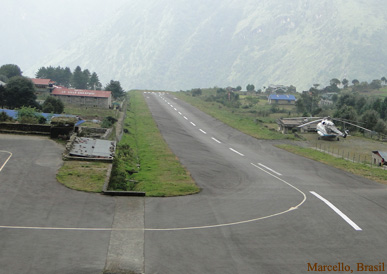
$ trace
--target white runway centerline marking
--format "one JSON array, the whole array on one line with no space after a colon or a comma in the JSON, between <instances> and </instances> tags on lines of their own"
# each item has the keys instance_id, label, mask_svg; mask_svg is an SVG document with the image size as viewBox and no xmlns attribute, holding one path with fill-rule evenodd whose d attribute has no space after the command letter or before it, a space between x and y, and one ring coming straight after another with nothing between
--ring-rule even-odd
<instances>
[{"instance_id":1,"label":"white runway centerline marking","mask_svg":"<svg viewBox=\"0 0 387 274\"><path fill-rule=\"evenodd\" d=\"M188 120L189 119L185 116L184 115L184 119Z\"/></svg>"},{"instance_id":2,"label":"white runway centerline marking","mask_svg":"<svg viewBox=\"0 0 387 274\"><path fill-rule=\"evenodd\" d=\"M215 138L213 136L211 139L220 144L221 144L221 142Z\"/></svg>"},{"instance_id":3,"label":"white runway centerline marking","mask_svg":"<svg viewBox=\"0 0 387 274\"><path fill-rule=\"evenodd\" d=\"M336 207L330 202L315 192L314 191L310 191L311 195L312 194L321 200L325 203L333 210L342 218L356 230L359 231L363 230L362 229L348 217Z\"/></svg>"},{"instance_id":4,"label":"white runway centerline marking","mask_svg":"<svg viewBox=\"0 0 387 274\"><path fill-rule=\"evenodd\" d=\"M182 115L182 113L181 112L177 112L180 114L178 115Z\"/></svg>"},{"instance_id":5,"label":"white runway centerline marking","mask_svg":"<svg viewBox=\"0 0 387 274\"><path fill-rule=\"evenodd\" d=\"M194 126L196 126L196 124L192 122L189 122Z\"/></svg>"},{"instance_id":6,"label":"white runway centerline marking","mask_svg":"<svg viewBox=\"0 0 387 274\"><path fill-rule=\"evenodd\" d=\"M203 134L207 134L204 130L200 129L199 129Z\"/></svg>"},{"instance_id":7,"label":"white runway centerline marking","mask_svg":"<svg viewBox=\"0 0 387 274\"><path fill-rule=\"evenodd\" d=\"M245 155L232 148L229 148L230 150L237 154L241 156L243 156Z\"/></svg>"},{"instance_id":8,"label":"white runway centerline marking","mask_svg":"<svg viewBox=\"0 0 387 274\"><path fill-rule=\"evenodd\" d=\"M276 174L280 176L283 174L277 172L270 168L260 163L257 164L259 165Z\"/></svg>"}]
</instances>

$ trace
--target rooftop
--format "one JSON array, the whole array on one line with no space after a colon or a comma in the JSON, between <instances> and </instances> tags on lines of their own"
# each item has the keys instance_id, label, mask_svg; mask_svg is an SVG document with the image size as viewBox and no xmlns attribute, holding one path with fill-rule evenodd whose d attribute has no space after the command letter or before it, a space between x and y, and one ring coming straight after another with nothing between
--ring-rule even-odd
<instances>
[{"instance_id":1,"label":"rooftop","mask_svg":"<svg viewBox=\"0 0 387 274\"><path fill-rule=\"evenodd\" d=\"M114 156L116 143L113 141L88 138L77 137L74 142L73 148L71 149L70 154L72 156L86 157L97 158L107 158L112 159Z\"/></svg>"},{"instance_id":2,"label":"rooftop","mask_svg":"<svg viewBox=\"0 0 387 274\"><path fill-rule=\"evenodd\" d=\"M269 100L296 100L295 96L293 95L284 95L272 94L269 96Z\"/></svg>"},{"instance_id":3,"label":"rooftop","mask_svg":"<svg viewBox=\"0 0 387 274\"><path fill-rule=\"evenodd\" d=\"M49 84L53 84L56 82L49 80L51 79L45 79L35 78L31 78L31 81L36 85L44 85L48 86Z\"/></svg>"}]
</instances>

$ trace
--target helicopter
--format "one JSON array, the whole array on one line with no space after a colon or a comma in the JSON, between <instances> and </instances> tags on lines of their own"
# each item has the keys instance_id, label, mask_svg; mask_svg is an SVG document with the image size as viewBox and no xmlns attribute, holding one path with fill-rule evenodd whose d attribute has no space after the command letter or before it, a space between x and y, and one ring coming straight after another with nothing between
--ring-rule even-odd
<instances>
[{"instance_id":1,"label":"helicopter","mask_svg":"<svg viewBox=\"0 0 387 274\"><path fill-rule=\"evenodd\" d=\"M348 129L343 132L338 129L333 122L331 117L324 117L326 118L321 118L298 126L298 128L301 128L305 126L310 124L317 123L316 130L319 136L318 139L329 140L335 140L339 141L341 137L346 138L349 133ZM345 122L338 119L333 119L338 121ZM352 125L354 124L348 123Z\"/></svg>"}]
</instances>

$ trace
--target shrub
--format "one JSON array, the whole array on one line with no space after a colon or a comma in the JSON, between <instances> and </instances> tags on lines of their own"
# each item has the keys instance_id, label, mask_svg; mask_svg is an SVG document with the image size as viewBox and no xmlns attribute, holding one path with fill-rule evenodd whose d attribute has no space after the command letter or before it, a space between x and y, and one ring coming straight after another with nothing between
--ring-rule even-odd
<instances>
[{"instance_id":1,"label":"shrub","mask_svg":"<svg viewBox=\"0 0 387 274\"><path fill-rule=\"evenodd\" d=\"M32 107L22 107L22 108L18 110L18 116L17 120L21 123L33 124L42 123L44 118L44 124L46 121L46 119L38 112L36 108Z\"/></svg>"},{"instance_id":2,"label":"shrub","mask_svg":"<svg viewBox=\"0 0 387 274\"><path fill-rule=\"evenodd\" d=\"M105 117L101 124L101 127L104 128L108 128L112 127L115 122L117 122L117 119L114 118L110 116L106 116L108 117Z\"/></svg>"},{"instance_id":3,"label":"shrub","mask_svg":"<svg viewBox=\"0 0 387 274\"><path fill-rule=\"evenodd\" d=\"M13 119L10 117L4 112L0 112L0 122L12 121Z\"/></svg>"}]
</instances>

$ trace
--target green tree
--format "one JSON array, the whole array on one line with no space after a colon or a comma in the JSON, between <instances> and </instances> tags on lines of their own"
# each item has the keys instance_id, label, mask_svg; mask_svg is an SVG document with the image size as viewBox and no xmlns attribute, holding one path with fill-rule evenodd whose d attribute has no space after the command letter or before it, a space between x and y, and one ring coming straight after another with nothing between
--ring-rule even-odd
<instances>
[{"instance_id":1,"label":"green tree","mask_svg":"<svg viewBox=\"0 0 387 274\"><path fill-rule=\"evenodd\" d=\"M349 87L348 86L349 81L348 80L344 78L342 81L343 82L341 82L344 87L345 88Z\"/></svg>"},{"instance_id":2,"label":"green tree","mask_svg":"<svg viewBox=\"0 0 387 274\"><path fill-rule=\"evenodd\" d=\"M372 107L372 109L376 111L380 114L381 112L383 103L381 99L379 98L378 98L373 102Z\"/></svg>"},{"instance_id":3,"label":"green tree","mask_svg":"<svg viewBox=\"0 0 387 274\"><path fill-rule=\"evenodd\" d=\"M0 68L0 75L4 75L5 76L9 79L13 77L20 76L22 76L22 72L20 68L16 65L12 64L5 64L7 65L2 65Z\"/></svg>"},{"instance_id":4,"label":"green tree","mask_svg":"<svg viewBox=\"0 0 387 274\"><path fill-rule=\"evenodd\" d=\"M90 82L91 74L89 70L87 69L86 69L82 71L84 80L86 83L86 89L91 89L92 87L90 86Z\"/></svg>"},{"instance_id":5,"label":"green tree","mask_svg":"<svg viewBox=\"0 0 387 274\"><path fill-rule=\"evenodd\" d=\"M93 72L90 78L89 83L89 85L88 83L90 89L95 90L101 90L102 86L99 80L99 78L97 74L98 73Z\"/></svg>"},{"instance_id":6,"label":"green tree","mask_svg":"<svg viewBox=\"0 0 387 274\"><path fill-rule=\"evenodd\" d=\"M356 109L358 114L361 114L365 108L367 104L367 99L363 96L361 96L357 98L355 106Z\"/></svg>"},{"instance_id":7,"label":"green tree","mask_svg":"<svg viewBox=\"0 0 387 274\"><path fill-rule=\"evenodd\" d=\"M62 101L51 96L48 96L42 105L42 108L43 112L47 113L51 113L60 114L64 111L64 105Z\"/></svg>"},{"instance_id":8,"label":"green tree","mask_svg":"<svg viewBox=\"0 0 387 274\"><path fill-rule=\"evenodd\" d=\"M296 93L297 91L296 87L292 85L290 85L287 90L288 93Z\"/></svg>"},{"instance_id":9,"label":"green tree","mask_svg":"<svg viewBox=\"0 0 387 274\"><path fill-rule=\"evenodd\" d=\"M380 115L382 119L386 119L387 117L387 97L385 97L382 104L381 109Z\"/></svg>"},{"instance_id":10,"label":"green tree","mask_svg":"<svg viewBox=\"0 0 387 274\"><path fill-rule=\"evenodd\" d=\"M356 86L359 85L360 81L359 83L359 80L355 79L353 81L352 79L352 84Z\"/></svg>"},{"instance_id":11,"label":"green tree","mask_svg":"<svg viewBox=\"0 0 387 274\"><path fill-rule=\"evenodd\" d=\"M195 89L194 88L191 92L193 97L199 96L202 95L202 90L199 88Z\"/></svg>"},{"instance_id":12,"label":"green tree","mask_svg":"<svg viewBox=\"0 0 387 274\"><path fill-rule=\"evenodd\" d=\"M341 81L336 78L334 78L330 80L330 85L333 86L333 85L337 86L341 84Z\"/></svg>"},{"instance_id":13,"label":"green tree","mask_svg":"<svg viewBox=\"0 0 387 274\"><path fill-rule=\"evenodd\" d=\"M380 89L382 87L381 82L381 80L375 79L374 81L373 79L369 86L373 89Z\"/></svg>"},{"instance_id":14,"label":"green tree","mask_svg":"<svg viewBox=\"0 0 387 274\"><path fill-rule=\"evenodd\" d=\"M378 112L372 109L370 109L365 112L362 117L361 120L364 124L364 127L368 129L373 130L380 117L379 116Z\"/></svg>"},{"instance_id":15,"label":"green tree","mask_svg":"<svg viewBox=\"0 0 387 274\"><path fill-rule=\"evenodd\" d=\"M318 105L318 103L320 99L320 95L319 97L318 92L313 88L308 92L304 92L302 93L300 98L296 101L296 106L298 113L304 112L308 113L313 114L316 109L317 111Z\"/></svg>"},{"instance_id":16,"label":"green tree","mask_svg":"<svg viewBox=\"0 0 387 274\"><path fill-rule=\"evenodd\" d=\"M6 96L5 98L6 94L6 90L4 86L0 85L0 103L1 109L2 107L3 109L6 102L5 103Z\"/></svg>"},{"instance_id":17,"label":"green tree","mask_svg":"<svg viewBox=\"0 0 387 274\"><path fill-rule=\"evenodd\" d=\"M336 104L339 98L337 94L335 94L332 96L332 100L334 104Z\"/></svg>"},{"instance_id":18,"label":"green tree","mask_svg":"<svg viewBox=\"0 0 387 274\"><path fill-rule=\"evenodd\" d=\"M236 88L237 91L241 91L242 89L242 88L239 84Z\"/></svg>"},{"instance_id":19,"label":"green tree","mask_svg":"<svg viewBox=\"0 0 387 274\"><path fill-rule=\"evenodd\" d=\"M17 76L10 79L6 87L5 97L6 105L10 108L19 108L23 106L38 107L36 100L35 87L31 80L27 78L21 76Z\"/></svg>"},{"instance_id":20,"label":"green tree","mask_svg":"<svg viewBox=\"0 0 387 274\"><path fill-rule=\"evenodd\" d=\"M249 84L246 86L246 90L250 92L254 91L255 90L255 86L253 84Z\"/></svg>"},{"instance_id":21,"label":"green tree","mask_svg":"<svg viewBox=\"0 0 387 274\"><path fill-rule=\"evenodd\" d=\"M336 110L333 117L343 119L353 122L351 123L356 123L357 121L358 116L356 110L351 106L344 105L339 109Z\"/></svg>"},{"instance_id":22,"label":"green tree","mask_svg":"<svg viewBox=\"0 0 387 274\"><path fill-rule=\"evenodd\" d=\"M382 83L385 84L386 84L387 80L387 78L383 76L381 79Z\"/></svg>"},{"instance_id":23,"label":"green tree","mask_svg":"<svg viewBox=\"0 0 387 274\"><path fill-rule=\"evenodd\" d=\"M80 66L77 66L73 73L71 83L72 87L76 89L87 89L88 80L87 75L87 73L84 73L81 68Z\"/></svg>"},{"instance_id":24,"label":"green tree","mask_svg":"<svg viewBox=\"0 0 387 274\"><path fill-rule=\"evenodd\" d=\"M356 95L347 93L346 93L339 97L337 104L337 107L340 108L346 105L354 107L356 104Z\"/></svg>"},{"instance_id":25,"label":"green tree","mask_svg":"<svg viewBox=\"0 0 387 274\"><path fill-rule=\"evenodd\" d=\"M63 70L61 79L60 84L66 87L70 87L71 83L72 76L73 74L70 69L69 67L65 67L67 68L63 68L65 69Z\"/></svg>"},{"instance_id":26,"label":"green tree","mask_svg":"<svg viewBox=\"0 0 387 274\"><path fill-rule=\"evenodd\" d=\"M379 119L376 124L374 128L375 131L379 133L384 134L387 132L387 127L386 122L381 119Z\"/></svg>"},{"instance_id":27,"label":"green tree","mask_svg":"<svg viewBox=\"0 0 387 274\"><path fill-rule=\"evenodd\" d=\"M123 96L124 95L124 91L121 86L120 82L118 81L111 80L109 84L105 87L105 90L110 91L112 92L112 96L115 98L119 98Z\"/></svg>"}]
</instances>

